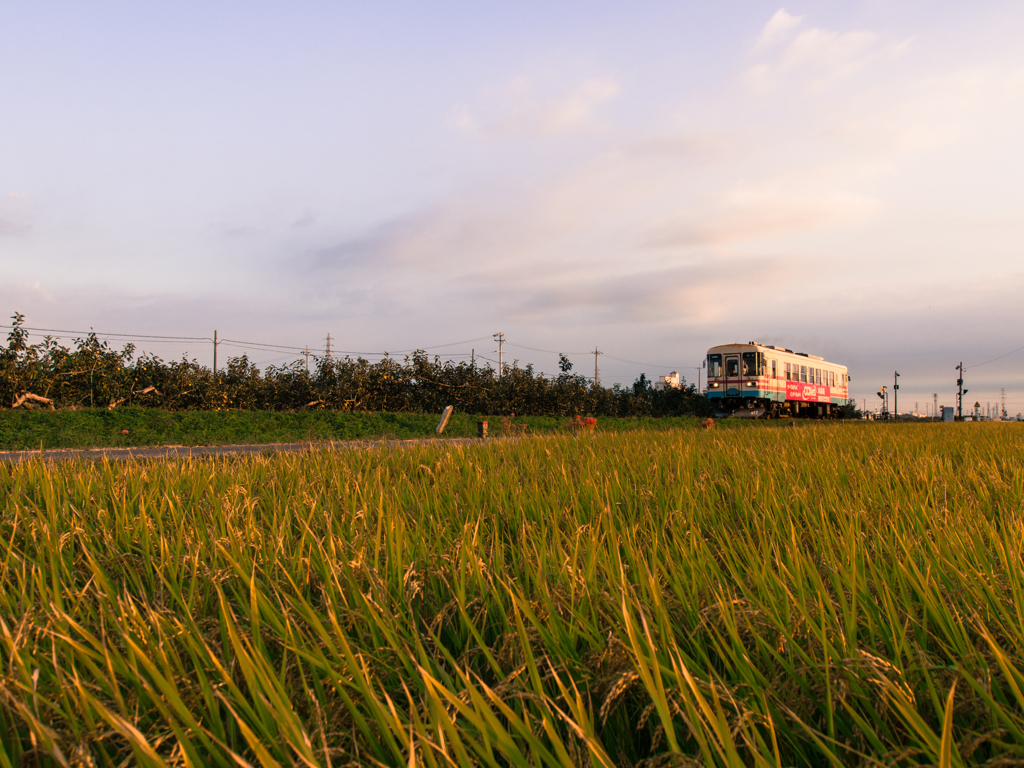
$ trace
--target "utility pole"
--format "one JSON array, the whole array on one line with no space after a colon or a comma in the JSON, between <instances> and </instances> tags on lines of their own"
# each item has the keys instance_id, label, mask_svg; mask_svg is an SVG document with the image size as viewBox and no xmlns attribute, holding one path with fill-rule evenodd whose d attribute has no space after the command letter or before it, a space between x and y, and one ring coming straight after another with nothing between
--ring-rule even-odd
<instances>
[{"instance_id":1,"label":"utility pole","mask_svg":"<svg viewBox=\"0 0 1024 768\"><path fill-rule=\"evenodd\" d=\"M307 376L309 372L309 358L310 352L308 346L304 349L305 361L305 365Z\"/></svg>"},{"instance_id":2,"label":"utility pole","mask_svg":"<svg viewBox=\"0 0 1024 768\"><path fill-rule=\"evenodd\" d=\"M332 338L329 332L326 338L326 357L331 358L331 346Z\"/></svg>"},{"instance_id":3,"label":"utility pole","mask_svg":"<svg viewBox=\"0 0 1024 768\"><path fill-rule=\"evenodd\" d=\"M897 392L899 388L898 381L900 375L897 370L894 375L893 405L893 418L898 420L898 396Z\"/></svg>"},{"instance_id":4,"label":"utility pole","mask_svg":"<svg viewBox=\"0 0 1024 768\"><path fill-rule=\"evenodd\" d=\"M1007 415L1005 405L1005 388L1001 388L1001 419L1006 419Z\"/></svg>"},{"instance_id":5,"label":"utility pole","mask_svg":"<svg viewBox=\"0 0 1024 768\"><path fill-rule=\"evenodd\" d=\"M933 405L932 418L938 418L937 393L933 393Z\"/></svg>"},{"instance_id":6,"label":"utility pole","mask_svg":"<svg viewBox=\"0 0 1024 768\"><path fill-rule=\"evenodd\" d=\"M598 360L598 356L603 353L595 345L595 349L593 353L595 357L595 386L599 386L599 375Z\"/></svg>"},{"instance_id":7,"label":"utility pole","mask_svg":"<svg viewBox=\"0 0 1024 768\"><path fill-rule=\"evenodd\" d=\"M956 382L958 387L957 402L957 420L962 422L962 401L963 395L970 391L963 388L963 367L962 360L956 368L959 373L959 377Z\"/></svg>"},{"instance_id":8,"label":"utility pole","mask_svg":"<svg viewBox=\"0 0 1024 768\"><path fill-rule=\"evenodd\" d=\"M215 329L213 340L213 373L216 377L217 369L217 355L218 337L218 333Z\"/></svg>"},{"instance_id":9,"label":"utility pole","mask_svg":"<svg viewBox=\"0 0 1024 768\"><path fill-rule=\"evenodd\" d=\"M505 333L499 332L493 335L493 337L497 342L499 347L498 351L499 357L499 369L498 374L500 380L503 374L503 345L505 342Z\"/></svg>"}]
</instances>

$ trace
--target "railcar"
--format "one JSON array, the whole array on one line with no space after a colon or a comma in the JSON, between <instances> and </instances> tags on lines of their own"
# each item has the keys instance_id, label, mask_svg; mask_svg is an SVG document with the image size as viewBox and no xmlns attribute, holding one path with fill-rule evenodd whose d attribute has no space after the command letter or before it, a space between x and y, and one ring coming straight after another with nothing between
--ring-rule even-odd
<instances>
[{"instance_id":1,"label":"railcar","mask_svg":"<svg viewBox=\"0 0 1024 768\"><path fill-rule=\"evenodd\" d=\"M822 357L775 346L766 345L751 341L746 344L731 344L712 347L707 354L708 381L707 396L719 414L752 418L776 418L786 416L814 418L831 418L848 403L850 378L846 367L825 361Z\"/></svg>"}]
</instances>

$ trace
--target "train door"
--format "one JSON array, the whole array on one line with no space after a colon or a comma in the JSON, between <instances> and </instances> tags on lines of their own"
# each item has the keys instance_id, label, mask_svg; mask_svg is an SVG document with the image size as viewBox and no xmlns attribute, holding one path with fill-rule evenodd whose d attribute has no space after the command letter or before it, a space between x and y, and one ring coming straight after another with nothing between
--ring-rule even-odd
<instances>
[{"instance_id":1,"label":"train door","mask_svg":"<svg viewBox=\"0 0 1024 768\"><path fill-rule=\"evenodd\" d=\"M734 396L739 395L742 391L742 382L740 376L740 358L738 354L725 355L725 392L726 396Z\"/></svg>"}]
</instances>

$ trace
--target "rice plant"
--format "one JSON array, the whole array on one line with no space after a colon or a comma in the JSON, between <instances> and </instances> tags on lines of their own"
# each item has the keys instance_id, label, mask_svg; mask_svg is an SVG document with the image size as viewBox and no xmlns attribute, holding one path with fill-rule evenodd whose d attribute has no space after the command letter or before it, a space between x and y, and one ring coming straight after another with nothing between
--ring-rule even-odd
<instances>
[{"instance_id":1,"label":"rice plant","mask_svg":"<svg viewBox=\"0 0 1024 768\"><path fill-rule=\"evenodd\" d=\"M27 464L0 469L0 766L581 766L1024 765L1024 431L1012 424L896 425L807 424L802 428L574 434L486 444L159 462Z\"/></svg>"}]
</instances>

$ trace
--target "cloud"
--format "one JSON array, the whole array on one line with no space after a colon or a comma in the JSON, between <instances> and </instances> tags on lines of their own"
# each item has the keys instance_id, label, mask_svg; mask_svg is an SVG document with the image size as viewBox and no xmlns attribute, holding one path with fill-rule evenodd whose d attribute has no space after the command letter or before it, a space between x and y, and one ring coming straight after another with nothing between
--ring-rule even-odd
<instances>
[{"instance_id":1,"label":"cloud","mask_svg":"<svg viewBox=\"0 0 1024 768\"><path fill-rule=\"evenodd\" d=\"M760 188L740 185L714 204L683 211L650 230L645 241L646 246L665 248L712 246L755 241L800 234L867 218L879 211L879 201L864 196L840 192L797 193L783 186L764 186Z\"/></svg>"},{"instance_id":2,"label":"cloud","mask_svg":"<svg viewBox=\"0 0 1024 768\"><path fill-rule=\"evenodd\" d=\"M32 202L27 194L11 192L0 197L0 236L10 236L15 237L28 235L32 230L34 222L34 214Z\"/></svg>"},{"instance_id":3,"label":"cloud","mask_svg":"<svg viewBox=\"0 0 1024 768\"><path fill-rule=\"evenodd\" d=\"M819 90L835 80L855 72L877 59L897 56L905 50L911 40L904 40L897 43L886 42L875 32L864 30L841 32L820 28L808 28L793 34L802 24L803 17L792 16L782 9L768 22L750 52L751 56L764 59L749 67L743 75L747 84L757 92L768 92L777 89L785 77L799 74L808 79L811 90ZM786 40L788 44L779 50L778 46Z\"/></svg>"},{"instance_id":4,"label":"cloud","mask_svg":"<svg viewBox=\"0 0 1024 768\"><path fill-rule=\"evenodd\" d=\"M752 51L760 51L778 43L789 31L798 26L802 21L804 17L791 15L784 8L778 10L764 27Z\"/></svg>"},{"instance_id":5,"label":"cloud","mask_svg":"<svg viewBox=\"0 0 1024 768\"><path fill-rule=\"evenodd\" d=\"M461 104L454 110L452 121L463 132L475 136L508 137L554 137L592 127L593 113L598 106L616 97L621 89L614 79L607 77L589 78L567 91L546 97L538 93L536 84L527 77L514 78L497 97L485 99L485 104L475 111Z\"/></svg>"},{"instance_id":6,"label":"cloud","mask_svg":"<svg viewBox=\"0 0 1024 768\"><path fill-rule=\"evenodd\" d=\"M54 294L43 288L40 280L33 283L15 282L6 282L0 283L0 303L14 311L26 313L32 308L43 305L53 304L56 300Z\"/></svg>"},{"instance_id":7,"label":"cloud","mask_svg":"<svg viewBox=\"0 0 1024 768\"><path fill-rule=\"evenodd\" d=\"M558 324L562 322L616 325L637 323L652 326L666 326L713 321L734 310L735 302L744 305L750 296L777 282L790 282L801 260L789 255L756 258L730 258L706 257L687 264L665 269L640 269L601 274L582 268L561 270L562 274L535 277L528 273L510 274L502 283L508 288L499 299L510 317L522 322Z\"/></svg>"},{"instance_id":8,"label":"cloud","mask_svg":"<svg viewBox=\"0 0 1024 768\"><path fill-rule=\"evenodd\" d=\"M986 67L968 69L908 82L896 83L885 89L877 89L874 104L858 100L845 108L829 132L849 144L860 144L875 151L919 152L932 150L948 145L969 131L986 122L991 126L1019 124L1024 114L1024 69ZM995 114L1008 107L1011 113Z\"/></svg>"}]
</instances>

